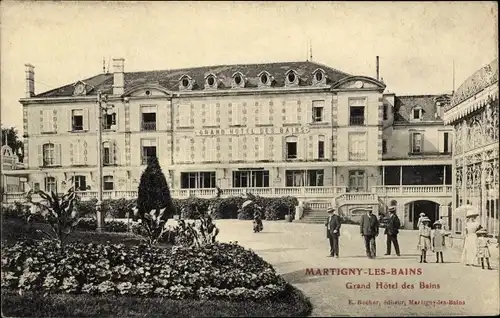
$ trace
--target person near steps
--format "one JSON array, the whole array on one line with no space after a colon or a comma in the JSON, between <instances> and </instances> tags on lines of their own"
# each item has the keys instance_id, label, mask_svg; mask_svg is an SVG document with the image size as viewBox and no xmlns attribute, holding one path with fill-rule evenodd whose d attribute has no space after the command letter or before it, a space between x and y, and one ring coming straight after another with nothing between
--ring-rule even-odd
<instances>
[{"instance_id":1,"label":"person near steps","mask_svg":"<svg viewBox=\"0 0 500 318\"><path fill-rule=\"evenodd\" d=\"M328 208L327 212L329 215L327 221L324 223L327 228L327 238L329 239L330 247L330 257L334 257L339 258L339 238L340 234L341 220L335 208Z\"/></svg>"},{"instance_id":2,"label":"person near steps","mask_svg":"<svg viewBox=\"0 0 500 318\"><path fill-rule=\"evenodd\" d=\"M377 217L373 213L370 208L366 214L362 215L360 225L360 232L364 239L366 253L368 258L376 258L376 243L375 239L379 233L379 222Z\"/></svg>"},{"instance_id":3,"label":"person near steps","mask_svg":"<svg viewBox=\"0 0 500 318\"><path fill-rule=\"evenodd\" d=\"M419 236L417 248L421 251L420 259L420 263L427 263L426 256L426 254L427 250L431 249L431 234L430 219L424 216L421 220L422 225L420 227L418 231Z\"/></svg>"},{"instance_id":4,"label":"person near steps","mask_svg":"<svg viewBox=\"0 0 500 318\"><path fill-rule=\"evenodd\" d=\"M440 258L441 258L441 263L444 263L443 256L443 252L446 248L445 241L445 237L447 236L446 232L442 228L442 224L440 220L439 220L434 223L435 228L432 232L432 249L436 254L436 263L438 263Z\"/></svg>"},{"instance_id":5,"label":"person near steps","mask_svg":"<svg viewBox=\"0 0 500 318\"><path fill-rule=\"evenodd\" d=\"M389 218L386 225L385 232L387 240L387 244L386 255L391 255L391 247L393 243L395 250L397 256L400 256L400 252L398 240L397 236L398 236L400 225L400 221L398 217L395 212L396 212L396 206L391 206L388 210L389 214Z\"/></svg>"}]
</instances>

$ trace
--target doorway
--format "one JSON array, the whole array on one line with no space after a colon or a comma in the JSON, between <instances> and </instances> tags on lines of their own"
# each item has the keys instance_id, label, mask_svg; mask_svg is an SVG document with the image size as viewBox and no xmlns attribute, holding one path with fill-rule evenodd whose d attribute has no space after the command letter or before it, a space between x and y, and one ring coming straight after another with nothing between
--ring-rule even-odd
<instances>
[{"instance_id":1,"label":"doorway","mask_svg":"<svg viewBox=\"0 0 500 318\"><path fill-rule=\"evenodd\" d=\"M349 192L362 192L366 191L366 187L365 186L366 182L365 179L366 179L364 170L350 170L349 173L349 182L348 186Z\"/></svg>"},{"instance_id":2,"label":"doorway","mask_svg":"<svg viewBox=\"0 0 500 318\"><path fill-rule=\"evenodd\" d=\"M431 201L425 200L419 200L408 203L410 206L410 212L412 215L413 225L413 229L418 229L417 225L420 213L424 213L431 221L431 227L438 218L439 212L439 204Z\"/></svg>"}]
</instances>

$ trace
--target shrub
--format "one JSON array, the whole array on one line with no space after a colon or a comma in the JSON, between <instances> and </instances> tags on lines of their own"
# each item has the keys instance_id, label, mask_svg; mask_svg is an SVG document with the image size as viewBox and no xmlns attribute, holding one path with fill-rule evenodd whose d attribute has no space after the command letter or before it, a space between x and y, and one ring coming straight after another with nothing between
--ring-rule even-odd
<instances>
[{"instance_id":1,"label":"shrub","mask_svg":"<svg viewBox=\"0 0 500 318\"><path fill-rule=\"evenodd\" d=\"M29 215L29 209L30 209L28 205L20 203L21 202L14 202L14 205L4 206L2 206L2 213L4 218L7 219L21 219L26 220Z\"/></svg>"},{"instance_id":2,"label":"shrub","mask_svg":"<svg viewBox=\"0 0 500 318\"><path fill-rule=\"evenodd\" d=\"M26 241L2 248L2 288L25 291L32 290L50 293L93 294L151 296L160 296L177 299L189 298L202 299L212 299L217 298L237 300L250 299L261 300L275 297L285 290L286 282L275 271L273 267L253 252L233 243L215 243L193 248L177 247L170 250L144 245L135 246L71 243L67 245L67 254L60 253L60 246L51 241L33 242Z\"/></svg>"}]
</instances>

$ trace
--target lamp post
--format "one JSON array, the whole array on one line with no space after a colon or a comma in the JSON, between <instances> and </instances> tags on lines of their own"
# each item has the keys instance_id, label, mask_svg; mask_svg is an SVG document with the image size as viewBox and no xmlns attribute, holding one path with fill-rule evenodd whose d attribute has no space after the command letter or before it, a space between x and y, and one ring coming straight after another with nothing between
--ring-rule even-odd
<instances>
[{"instance_id":1,"label":"lamp post","mask_svg":"<svg viewBox=\"0 0 500 318\"><path fill-rule=\"evenodd\" d=\"M96 110L98 120L97 125L97 165L98 169L97 178L97 191L98 191L96 207L97 221L97 231L101 232L104 226L104 216L102 213L102 201L103 191L102 187L103 175L103 149L102 140L103 112L111 108L107 106L107 95L103 95L101 91L98 91L97 97Z\"/></svg>"}]
</instances>

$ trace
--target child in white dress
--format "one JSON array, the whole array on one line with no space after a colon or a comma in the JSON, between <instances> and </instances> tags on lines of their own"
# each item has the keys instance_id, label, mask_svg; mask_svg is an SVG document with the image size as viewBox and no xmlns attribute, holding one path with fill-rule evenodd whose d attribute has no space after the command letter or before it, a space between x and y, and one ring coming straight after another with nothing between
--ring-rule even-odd
<instances>
[{"instance_id":1,"label":"child in white dress","mask_svg":"<svg viewBox=\"0 0 500 318\"><path fill-rule=\"evenodd\" d=\"M428 250L432 248L431 243L431 234L430 219L426 217L424 217L420 219L422 224L420 227L418 233L419 231L419 238L417 248L421 251L420 262L421 263L427 263L426 256L427 249Z\"/></svg>"},{"instance_id":2,"label":"child in white dress","mask_svg":"<svg viewBox=\"0 0 500 318\"><path fill-rule=\"evenodd\" d=\"M442 229L442 224L440 220L439 220L434 223L435 228L432 232L432 248L433 250L436 254L436 263L440 262L439 261L439 258L441 258L441 263L444 263L443 256L443 252L446 248L445 243L445 238L448 234Z\"/></svg>"},{"instance_id":3,"label":"child in white dress","mask_svg":"<svg viewBox=\"0 0 500 318\"><path fill-rule=\"evenodd\" d=\"M487 233L487 231L483 229L481 229L476 232L477 238L476 242L477 246L477 257L481 264L483 270L485 268L484 265L484 260L486 260L487 266L488 269L491 270L490 262L489 261L490 255L489 246L490 242L488 238L486 237Z\"/></svg>"}]
</instances>

